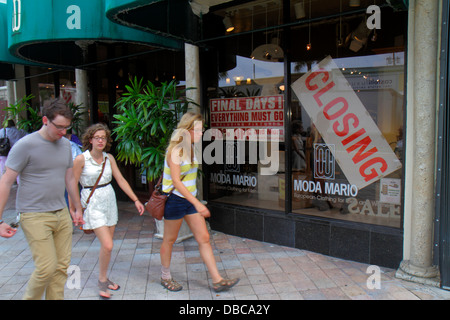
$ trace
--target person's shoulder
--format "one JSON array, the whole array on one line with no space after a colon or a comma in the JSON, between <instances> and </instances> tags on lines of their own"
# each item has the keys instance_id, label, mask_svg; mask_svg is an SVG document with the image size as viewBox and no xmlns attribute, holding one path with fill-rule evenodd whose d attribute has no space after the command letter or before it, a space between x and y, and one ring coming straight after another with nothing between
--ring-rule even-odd
<instances>
[{"instance_id":1,"label":"person's shoulder","mask_svg":"<svg viewBox=\"0 0 450 320\"><path fill-rule=\"evenodd\" d=\"M84 164L86 157L85 158L85 153L81 153L77 155L74 160L74 163L78 163L76 162Z\"/></svg>"},{"instance_id":2,"label":"person's shoulder","mask_svg":"<svg viewBox=\"0 0 450 320\"><path fill-rule=\"evenodd\" d=\"M110 161L115 162L115 158L114 157L111 153L108 153L104 152L104 156L110 160Z\"/></svg>"}]
</instances>

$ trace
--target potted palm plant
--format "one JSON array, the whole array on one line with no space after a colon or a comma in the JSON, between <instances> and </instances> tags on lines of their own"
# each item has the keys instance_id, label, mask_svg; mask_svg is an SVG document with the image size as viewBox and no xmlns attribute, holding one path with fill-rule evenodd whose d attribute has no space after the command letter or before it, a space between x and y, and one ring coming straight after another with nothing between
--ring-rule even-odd
<instances>
[{"instance_id":1,"label":"potted palm plant","mask_svg":"<svg viewBox=\"0 0 450 320\"><path fill-rule=\"evenodd\" d=\"M185 91L193 88L179 90L176 86L176 81L164 82L157 86L150 82L144 83L143 79L138 80L136 77L130 80L130 85L125 86L126 90L116 104L118 113L114 115L114 125L113 134L117 143L116 151L118 160L141 168L141 175L146 175L149 186L150 195L153 190L153 186L162 174L164 166L165 151L170 141L171 136L183 114L187 111L189 102L195 104L195 102L185 97ZM177 242L193 236L186 225L182 225ZM156 229L155 237L162 237L165 220L159 221L155 219Z\"/></svg>"},{"instance_id":2,"label":"potted palm plant","mask_svg":"<svg viewBox=\"0 0 450 320\"><path fill-rule=\"evenodd\" d=\"M168 83L164 81L159 87L150 82L144 83L143 79L138 80L136 77L130 80L130 85L125 85L126 91L116 103L117 113L115 117L113 133L117 144L117 159L127 164L131 164L141 168L141 174L145 174L149 182L157 181L162 173L164 164L165 151L167 146L180 118L187 110L189 103L195 103L185 97L185 91L193 88L177 89L175 80Z\"/></svg>"}]
</instances>

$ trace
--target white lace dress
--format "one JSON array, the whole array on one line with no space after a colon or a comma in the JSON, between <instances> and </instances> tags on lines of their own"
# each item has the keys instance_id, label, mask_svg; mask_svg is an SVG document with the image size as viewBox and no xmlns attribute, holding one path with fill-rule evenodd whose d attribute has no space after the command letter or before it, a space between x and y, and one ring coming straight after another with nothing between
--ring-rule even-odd
<instances>
[{"instance_id":1,"label":"white lace dress","mask_svg":"<svg viewBox=\"0 0 450 320\"><path fill-rule=\"evenodd\" d=\"M90 199L89 203L86 208L86 202L92 189L86 187L94 185L102 170L103 162L99 164L92 158L89 149L83 153L85 159L85 163L80 178L80 183L83 187L81 194L81 202L84 209L85 207L84 216L85 223L82 228L88 230L98 228L102 226L113 226L117 224L118 218L118 211L116 198L114 190L111 184L101 187L97 187ZM110 161L107 160L101 180L99 182L99 186L111 182L112 178L112 171ZM105 161L107 154L103 151L103 161Z\"/></svg>"}]
</instances>

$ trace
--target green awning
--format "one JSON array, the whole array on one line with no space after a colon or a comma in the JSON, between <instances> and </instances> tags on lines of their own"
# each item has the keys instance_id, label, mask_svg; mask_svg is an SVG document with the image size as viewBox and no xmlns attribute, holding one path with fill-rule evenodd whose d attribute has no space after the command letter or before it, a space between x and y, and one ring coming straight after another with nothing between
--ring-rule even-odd
<instances>
[{"instance_id":1,"label":"green awning","mask_svg":"<svg viewBox=\"0 0 450 320\"><path fill-rule=\"evenodd\" d=\"M199 19L192 11L188 0L106 0L107 5L106 12L107 17L111 20L122 25L134 28L156 34L160 34L175 39L179 39L189 42L194 42L198 40L199 32Z\"/></svg>"},{"instance_id":2,"label":"green awning","mask_svg":"<svg viewBox=\"0 0 450 320\"><path fill-rule=\"evenodd\" d=\"M18 58L10 54L8 50L7 17L7 8L6 3L0 1L0 80L8 80L14 78L14 73L13 64L19 64L38 65Z\"/></svg>"},{"instance_id":3,"label":"green awning","mask_svg":"<svg viewBox=\"0 0 450 320\"><path fill-rule=\"evenodd\" d=\"M106 16L106 0L79 0L75 1L69 0L9 0L7 4L7 16L9 52L18 57L32 61L59 66L77 67L82 68L89 61L83 49L95 42L118 43L131 43L151 48L165 48L179 50L183 49L183 43L178 40L126 27L112 22Z\"/></svg>"}]
</instances>

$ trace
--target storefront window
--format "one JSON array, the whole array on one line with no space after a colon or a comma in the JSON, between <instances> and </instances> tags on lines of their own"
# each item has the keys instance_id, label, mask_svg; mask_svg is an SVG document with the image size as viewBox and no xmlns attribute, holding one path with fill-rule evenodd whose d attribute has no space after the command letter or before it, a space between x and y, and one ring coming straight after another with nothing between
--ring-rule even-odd
<instances>
[{"instance_id":1,"label":"storefront window","mask_svg":"<svg viewBox=\"0 0 450 320\"><path fill-rule=\"evenodd\" d=\"M281 3L260 0L217 10L216 15L230 18L236 28L231 36L210 44L218 49L218 88L208 89L209 106L208 110L210 129L216 129L224 134L220 141L224 152L222 164L205 162L208 166L207 184L209 189L209 200L298 214L387 226L397 228L401 226L403 173L404 88L407 12L393 9L383 1L362 1L359 8L350 7L348 3L325 1L291 1L289 20L279 21L282 15L286 20ZM250 141L243 142L244 163L237 163L240 159L236 154L241 147L238 140L227 144L225 131L278 129L276 149L267 141L265 149L278 153L278 169L270 175L261 174L262 165L260 147L252 149ZM381 30L373 19L369 26L366 10L369 5L375 5L383 22ZM288 212L284 202L291 203ZM285 83L291 83L291 88L285 88ZM284 73L290 67L289 74Z\"/></svg>"},{"instance_id":2,"label":"storefront window","mask_svg":"<svg viewBox=\"0 0 450 320\"><path fill-rule=\"evenodd\" d=\"M251 55L263 55L267 52L260 48L249 52L246 57L243 53L236 55L235 67L221 74L215 96L211 96L209 102L210 128L204 136L204 143L208 144L203 153L203 162L210 165L207 180L209 184L209 198L226 203L276 210L284 210L284 141L285 131L284 110L284 63L278 61L278 57L273 56L271 60ZM250 37L243 37L239 42L244 41ZM210 139L215 141L209 143Z\"/></svg>"},{"instance_id":3,"label":"storefront window","mask_svg":"<svg viewBox=\"0 0 450 320\"><path fill-rule=\"evenodd\" d=\"M291 109L292 113L292 213L395 227L400 227L402 207L403 157L403 135L405 94L404 89L405 56L404 51L406 20L405 12L395 12L390 8L385 8L380 12L384 24L382 29L368 29L364 15L344 16L339 19L306 24L307 33L299 29L292 29L294 43L291 67L292 93Z\"/></svg>"},{"instance_id":4,"label":"storefront window","mask_svg":"<svg viewBox=\"0 0 450 320\"><path fill-rule=\"evenodd\" d=\"M294 82L293 107L292 172L293 196L292 200L293 212L332 218L398 227L400 223L401 202L403 141L404 57L403 51L384 54L349 58L327 58L309 72L301 73L293 73ZM320 74L321 79L317 84L315 81ZM321 76L329 77L327 82ZM398 61L395 66L390 61Z\"/></svg>"}]
</instances>

